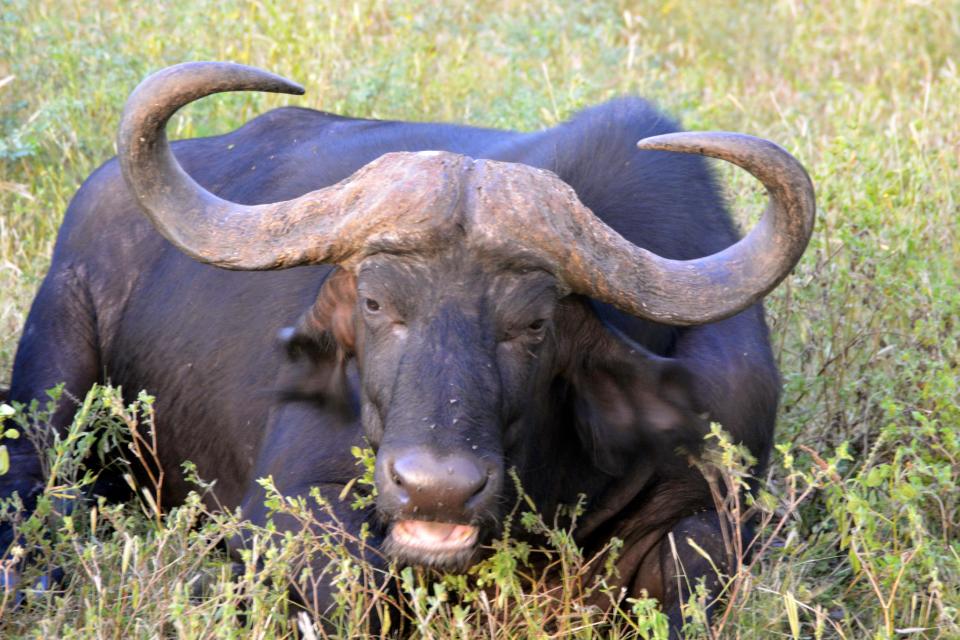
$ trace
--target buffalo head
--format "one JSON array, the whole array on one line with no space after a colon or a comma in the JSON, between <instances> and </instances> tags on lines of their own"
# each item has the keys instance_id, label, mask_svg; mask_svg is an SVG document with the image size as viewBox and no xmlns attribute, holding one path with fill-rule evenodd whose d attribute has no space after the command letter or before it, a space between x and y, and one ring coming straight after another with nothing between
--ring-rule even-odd
<instances>
[{"instance_id":1,"label":"buffalo head","mask_svg":"<svg viewBox=\"0 0 960 640\"><path fill-rule=\"evenodd\" d=\"M164 127L171 114L190 101L220 91L249 90L301 93L299 86L257 69L224 63L190 63L161 71L144 81L127 102L119 138L120 159L126 182L157 229L174 245L197 260L228 269L280 269L321 262L339 265L297 325L282 335L291 353L306 353L322 380L318 390L334 399L345 394L348 361L356 361L363 429L376 454L377 507L388 527L387 548L395 557L418 564L453 566L467 562L485 531L495 527L507 493L506 470L512 465L536 471L536 445L567 412L578 415L572 434L597 463L618 474L638 444L676 443L699 424L698 408L689 391L689 373L677 362L654 355L600 325L589 299L602 301L646 320L680 326L731 317L776 287L798 260L812 231L813 191L805 171L789 154L770 142L730 133L681 133L642 140L639 148L695 153L724 159L747 169L767 187L771 202L759 224L744 239L718 254L687 261L668 260L631 244L592 214L568 185L549 172L524 165L474 159L445 152L387 153L341 182L285 202L248 206L222 200L196 184L178 165L166 142Z\"/></svg>"}]
</instances>

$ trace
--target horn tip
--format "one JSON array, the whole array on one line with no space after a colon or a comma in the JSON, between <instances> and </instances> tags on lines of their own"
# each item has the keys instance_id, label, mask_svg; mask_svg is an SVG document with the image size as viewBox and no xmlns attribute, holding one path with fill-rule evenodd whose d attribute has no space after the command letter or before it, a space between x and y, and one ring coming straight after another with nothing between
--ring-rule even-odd
<instances>
[{"instance_id":1,"label":"horn tip","mask_svg":"<svg viewBox=\"0 0 960 640\"><path fill-rule=\"evenodd\" d=\"M287 78L280 76L275 76L277 81L277 92L293 95L304 95L306 92L305 88L300 84Z\"/></svg>"},{"instance_id":2,"label":"horn tip","mask_svg":"<svg viewBox=\"0 0 960 640\"><path fill-rule=\"evenodd\" d=\"M646 137L640 140L636 143L637 148L641 150L650 150L669 151L692 150L691 147L695 145L705 137L715 139L720 137L727 136L726 132L700 132L678 131Z\"/></svg>"},{"instance_id":3,"label":"horn tip","mask_svg":"<svg viewBox=\"0 0 960 640\"><path fill-rule=\"evenodd\" d=\"M720 146L729 148L752 149L761 149L786 153L781 147L772 141L747 134L727 131L678 131L644 138L635 143L638 149L647 150L672 151L705 155L714 155L705 150Z\"/></svg>"},{"instance_id":4,"label":"horn tip","mask_svg":"<svg viewBox=\"0 0 960 640\"><path fill-rule=\"evenodd\" d=\"M636 143L636 147L640 150L661 151L670 151L677 150L678 144L684 142L681 136L678 140L678 133L668 133L666 134L656 135L644 138L640 140ZM678 132L682 134L687 132Z\"/></svg>"}]
</instances>

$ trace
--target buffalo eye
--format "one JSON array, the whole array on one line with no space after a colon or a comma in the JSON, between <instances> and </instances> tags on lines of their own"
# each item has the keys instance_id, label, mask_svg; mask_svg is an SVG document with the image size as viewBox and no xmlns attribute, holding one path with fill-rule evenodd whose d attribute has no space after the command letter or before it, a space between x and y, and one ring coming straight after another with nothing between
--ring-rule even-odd
<instances>
[{"instance_id":1,"label":"buffalo eye","mask_svg":"<svg viewBox=\"0 0 960 640\"><path fill-rule=\"evenodd\" d=\"M367 311L374 313L379 312L381 308L379 302L371 298L364 298L364 305Z\"/></svg>"},{"instance_id":2,"label":"buffalo eye","mask_svg":"<svg viewBox=\"0 0 960 640\"><path fill-rule=\"evenodd\" d=\"M532 343L539 344L544 339L547 322L545 319L537 319L529 324L526 329L527 340Z\"/></svg>"}]
</instances>

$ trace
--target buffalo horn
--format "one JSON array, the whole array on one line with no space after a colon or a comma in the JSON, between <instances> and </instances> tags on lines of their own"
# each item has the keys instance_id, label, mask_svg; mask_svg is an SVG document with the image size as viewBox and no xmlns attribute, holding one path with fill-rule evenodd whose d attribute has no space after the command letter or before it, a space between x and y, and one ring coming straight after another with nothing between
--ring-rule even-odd
<instances>
[{"instance_id":1,"label":"buffalo horn","mask_svg":"<svg viewBox=\"0 0 960 640\"><path fill-rule=\"evenodd\" d=\"M782 281L799 260L809 240L814 225L815 203L813 186L803 166L781 147L769 141L743 134L723 132L681 132L646 138L638 143L639 149L689 153L722 159L744 168L766 187L770 200L760 222L740 241L718 253L693 260L673 260L662 257L634 245L615 233L594 216L583 216L584 224L590 226L568 239L577 258L560 263L561 275L573 289L607 302L633 315L672 325L695 325L718 320L734 315L766 295Z\"/></svg>"},{"instance_id":2,"label":"buffalo horn","mask_svg":"<svg viewBox=\"0 0 960 640\"><path fill-rule=\"evenodd\" d=\"M240 204L217 197L195 182L176 161L165 134L166 121L182 106L207 95L228 91L256 91L303 94L302 86L254 67L222 62L191 62L162 69L145 79L132 93L125 106L118 136L118 155L124 179L140 205L158 231L177 248L198 261L229 269L244 270L283 269L303 264L332 263L349 264L351 260L364 257L357 252L409 248L430 244L444 231L444 217L453 225L458 190L453 187L470 159L441 153L389 154L374 161L345 180L291 200L265 204Z\"/></svg>"}]
</instances>

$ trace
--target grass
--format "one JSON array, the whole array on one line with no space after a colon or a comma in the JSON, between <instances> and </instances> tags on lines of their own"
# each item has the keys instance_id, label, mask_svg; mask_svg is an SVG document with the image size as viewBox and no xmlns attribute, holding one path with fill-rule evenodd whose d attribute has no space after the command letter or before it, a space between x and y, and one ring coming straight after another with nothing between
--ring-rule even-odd
<instances>
[{"instance_id":1,"label":"grass","mask_svg":"<svg viewBox=\"0 0 960 640\"><path fill-rule=\"evenodd\" d=\"M304 99L244 94L207 99L175 118L173 137L225 132L270 107L290 103L360 116L451 121L526 129L548 126L610 96L631 93L647 96L693 129L734 129L776 140L806 163L818 191L819 219L810 248L793 276L767 300L784 386L777 455L765 483L766 551L730 583L729 615L690 635L749 638L960 638L960 347L960 204L960 5L951 0L745 3L490 1L443 3L410 0L300 3L198 1L161 6L154 2L2 0L0 9L0 387L8 380L19 331L46 268L63 210L85 176L114 153L114 135L126 93L149 71L188 59L223 59L253 64L294 78L309 89ZM20 610L0 602L0 634L11 637L292 637L281 593L262 577L281 576L307 544L321 545L312 552L337 553L335 534L324 541L296 540L263 552L264 574L255 574L251 558L235 578L221 555L202 553L242 526L232 514L205 514L198 501L161 516L146 501L59 515L53 495L48 518L55 530L42 553L68 570L63 593L38 593ZM524 567L524 550L505 545L490 564L465 577L448 576L439 582L407 572L401 579L414 634L425 637L536 637L542 628L565 637L658 637L658 618L647 602L625 603L607 620L576 599L585 560L558 534L548 557L569 570L559 592ZM339 630L343 638L362 630L361 602L380 607L387 599L369 568L340 557L334 564L345 590ZM118 408L104 389L76 428L135 423L149 407ZM764 199L755 182L721 165L734 204L748 226ZM722 478L737 478L735 460L727 459ZM200 575L208 598L193 598ZM67 474L63 488L83 480ZM304 637L326 632L305 626Z\"/></svg>"}]
</instances>

